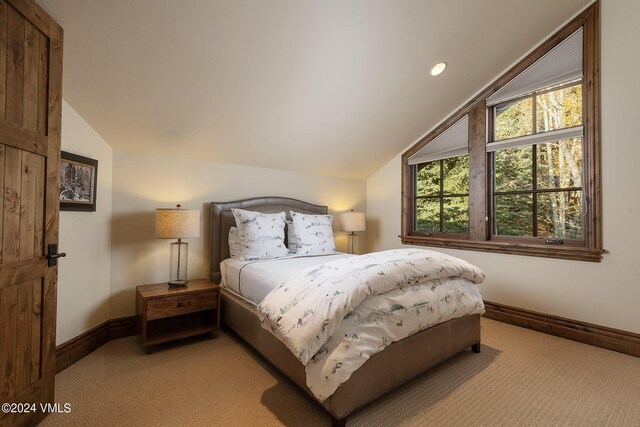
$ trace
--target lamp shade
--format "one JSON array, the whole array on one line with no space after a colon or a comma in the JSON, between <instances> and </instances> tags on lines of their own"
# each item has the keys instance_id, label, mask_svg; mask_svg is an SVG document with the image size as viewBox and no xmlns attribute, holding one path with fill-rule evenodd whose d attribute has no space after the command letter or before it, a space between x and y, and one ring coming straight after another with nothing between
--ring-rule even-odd
<instances>
[{"instance_id":1,"label":"lamp shade","mask_svg":"<svg viewBox=\"0 0 640 427\"><path fill-rule=\"evenodd\" d=\"M200 236L200 210L176 209L156 209L156 237L165 239L176 238L196 238Z\"/></svg>"},{"instance_id":2,"label":"lamp shade","mask_svg":"<svg viewBox=\"0 0 640 427\"><path fill-rule=\"evenodd\" d=\"M356 212L352 211L340 214L340 219L342 226L342 230L348 232L366 231L366 222L365 213L360 212Z\"/></svg>"}]
</instances>

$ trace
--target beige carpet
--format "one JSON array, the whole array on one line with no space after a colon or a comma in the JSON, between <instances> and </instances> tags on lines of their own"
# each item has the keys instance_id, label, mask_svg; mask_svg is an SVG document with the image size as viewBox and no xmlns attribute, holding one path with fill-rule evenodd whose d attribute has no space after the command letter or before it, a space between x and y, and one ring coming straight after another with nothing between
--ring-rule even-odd
<instances>
[{"instance_id":1,"label":"beige carpet","mask_svg":"<svg viewBox=\"0 0 640 427\"><path fill-rule=\"evenodd\" d=\"M489 320L482 319L482 354L463 353L378 402L350 416L347 426L559 426L640 426L640 359ZM260 359L234 336L223 333L215 339L192 339L160 348L151 355L145 353L134 337L112 341L56 376L56 401L71 404L71 413L50 415L41 426L250 426L300 426L329 425L330 419L322 408Z\"/></svg>"}]
</instances>

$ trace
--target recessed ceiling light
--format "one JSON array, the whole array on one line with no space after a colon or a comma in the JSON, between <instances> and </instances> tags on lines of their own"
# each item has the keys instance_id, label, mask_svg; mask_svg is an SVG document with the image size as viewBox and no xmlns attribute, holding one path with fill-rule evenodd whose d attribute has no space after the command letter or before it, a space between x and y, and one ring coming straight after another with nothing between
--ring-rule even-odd
<instances>
[{"instance_id":1,"label":"recessed ceiling light","mask_svg":"<svg viewBox=\"0 0 640 427\"><path fill-rule=\"evenodd\" d=\"M440 74L444 71L446 67L446 63L442 62L437 64L432 68L430 73L431 73L432 76L436 76Z\"/></svg>"}]
</instances>

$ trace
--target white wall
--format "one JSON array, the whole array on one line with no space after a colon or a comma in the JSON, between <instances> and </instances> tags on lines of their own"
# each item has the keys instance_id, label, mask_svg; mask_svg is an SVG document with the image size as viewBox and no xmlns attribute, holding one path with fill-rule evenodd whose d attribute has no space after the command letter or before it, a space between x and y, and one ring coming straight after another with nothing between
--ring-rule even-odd
<instances>
[{"instance_id":1,"label":"white wall","mask_svg":"<svg viewBox=\"0 0 640 427\"><path fill-rule=\"evenodd\" d=\"M594 263L467 251L449 250L443 251L468 260L478 265L487 273L487 279L481 290L486 300L639 333L640 329L640 279L635 271L640 237L640 147L635 126L640 115L640 86L637 81L637 71L640 67L640 55L629 54L637 51L637 42L640 38L640 28L637 24L637 18L640 14L640 1L602 0L601 14L602 142L602 168L604 248L608 251L601 263ZM367 211L369 220L368 250L378 250L400 247L400 210L401 162L399 154L367 180Z\"/></svg>"},{"instance_id":2,"label":"white wall","mask_svg":"<svg viewBox=\"0 0 640 427\"><path fill-rule=\"evenodd\" d=\"M134 314L135 285L167 281L169 272L169 245L171 240L155 239L155 209L161 207L172 207L179 202L184 208L201 210L201 237L197 239L188 239L189 247L188 275L190 279L209 276L209 247L208 228L209 204L212 200L221 202L259 196L286 196L328 206L331 213L336 214L350 209L365 210L366 181L345 179L245 166L156 156L118 150L114 153L113 182L113 209L111 261L111 318ZM347 250L347 237L345 233L336 232L336 242L339 250Z\"/></svg>"},{"instance_id":3,"label":"white wall","mask_svg":"<svg viewBox=\"0 0 640 427\"><path fill-rule=\"evenodd\" d=\"M112 168L113 152L111 148L83 119L73 108L63 101L61 146L63 150L98 160L97 212L73 212L65 211L60 213L59 245L60 250L67 253L67 257L59 261L59 274L57 312L57 344L62 343L109 319L110 281L110 246L112 195Z\"/></svg>"}]
</instances>

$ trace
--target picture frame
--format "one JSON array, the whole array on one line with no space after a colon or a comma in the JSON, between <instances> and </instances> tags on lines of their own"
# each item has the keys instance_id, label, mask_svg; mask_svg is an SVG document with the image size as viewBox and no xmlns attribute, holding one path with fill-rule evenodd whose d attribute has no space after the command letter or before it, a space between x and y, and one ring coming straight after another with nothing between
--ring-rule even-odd
<instances>
[{"instance_id":1,"label":"picture frame","mask_svg":"<svg viewBox=\"0 0 640 427\"><path fill-rule=\"evenodd\" d=\"M96 207L98 160L67 152L61 150L59 199L61 211L73 211L96 212Z\"/></svg>"}]
</instances>

